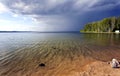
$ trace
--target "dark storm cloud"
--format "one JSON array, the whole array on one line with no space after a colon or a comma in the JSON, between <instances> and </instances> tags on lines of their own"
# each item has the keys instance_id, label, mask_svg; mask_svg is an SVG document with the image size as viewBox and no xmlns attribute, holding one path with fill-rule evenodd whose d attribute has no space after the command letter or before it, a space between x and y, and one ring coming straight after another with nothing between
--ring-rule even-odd
<instances>
[{"instance_id":1,"label":"dark storm cloud","mask_svg":"<svg viewBox=\"0 0 120 76\"><path fill-rule=\"evenodd\" d=\"M43 21L45 23L49 25L62 25L63 27L61 28L68 27L68 30L78 30L83 26L80 26L88 22L101 19L105 17L114 16L115 16L119 15L120 3L120 1L118 0L2 0L1 2L5 5L13 12L19 14L28 15L35 19L35 20L39 22L39 21ZM115 12L117 11L118 13ZM58 26L54 26L56 27Z\"/></svg>"}]
</instances>

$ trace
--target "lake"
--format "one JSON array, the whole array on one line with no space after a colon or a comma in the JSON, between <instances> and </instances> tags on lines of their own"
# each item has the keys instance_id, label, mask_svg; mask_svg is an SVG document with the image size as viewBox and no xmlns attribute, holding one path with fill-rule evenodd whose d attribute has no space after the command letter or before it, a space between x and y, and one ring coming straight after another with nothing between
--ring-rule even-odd
<instances>
[{"instance_id":1,"label":"lake","mask_svg":"<svg viewBox=\"0 0 120 76\"><path fill-rule=\"evenodd\" d=\"M73 33L34 33L30 32L32 33L0 33L0 76L73 76L71 75L73 72L82 71L84 66L92 62L96 61L96 60L105 62L109 61L113 58L115 58L120 59L120 34L93 34ZM41 66L41 64L44 64L44 66Z\"/></svg>"}]
</instances>

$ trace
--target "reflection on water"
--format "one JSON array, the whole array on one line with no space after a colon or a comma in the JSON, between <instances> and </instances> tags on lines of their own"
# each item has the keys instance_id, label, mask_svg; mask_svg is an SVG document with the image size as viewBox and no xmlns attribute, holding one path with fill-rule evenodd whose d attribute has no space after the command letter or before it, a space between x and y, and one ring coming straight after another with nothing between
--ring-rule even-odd
<instances>
[{"instance_id":1,"label":"reflection on water","mask_svg":"<svg viewBox=\"0 0 120 76\"><path fill-rule=\"evenodd\" d=\"M95 44L101 45L99 44L104 45L112 45L119 46L120 36L119 34L84 34L84 38L87 40L88 40L92 41L90 40L94 41L94 45Z\"/></svg>"},{"instance_id":2,"label":"reflection on water","mask_svg":"<svg viewBox=\"0 0 120 76\"><path fill-rule=\"evenodd\" d=\"M60 76L64 75L66 76L74 71L82 70L82 67L89 63L95 61L93 60L109 61L112 57L119 59L120 57L120 42L120 35L118 34L90 34L70 33L0 33L0 76ZM39 65L40 63L44 63L45 65L45 67L40 67Z\"/></svg>"}]
</instances>

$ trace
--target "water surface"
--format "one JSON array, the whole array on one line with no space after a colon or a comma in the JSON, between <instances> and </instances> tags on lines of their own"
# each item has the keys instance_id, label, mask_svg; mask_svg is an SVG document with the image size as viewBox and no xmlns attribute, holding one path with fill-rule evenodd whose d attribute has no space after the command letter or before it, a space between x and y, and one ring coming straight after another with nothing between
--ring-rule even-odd
<instances>
[{"instance_id":1,"label":"water surface","mask_svg":"<svg viewBox=\"0 0 120 76\"><path fill-rule=\"evenodd\" d=\"M108 61L112 59L112 58L116 58L119 59L120 57L120 34L90 34L72 33L0 33L0 76L60 76L64 75L66 76L70 74L72 74L72 72L76 72L82 70L83 70L82 67L96 60L104 61ZM42 63L46 64L45 65L45 67L41 67L38 65Z\"/></svg>"}]
</instances>

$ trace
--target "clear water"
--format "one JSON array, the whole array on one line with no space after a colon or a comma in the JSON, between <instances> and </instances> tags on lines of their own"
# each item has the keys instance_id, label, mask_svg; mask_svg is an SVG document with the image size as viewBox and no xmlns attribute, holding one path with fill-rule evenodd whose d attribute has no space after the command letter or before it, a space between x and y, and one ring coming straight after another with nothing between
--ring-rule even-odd
<instances>
[{"instance_id":1,"label":"clear water","mask_svg":"<svg viewBox=\"0 0 120 76\"><path fill-rule=\"evenodd\" d=\"M63 67L67 70L75 69L75 67L71 68L72 65L78 63L79 63L80 67L84 65L90 61L92 61L91 59L95 60L108 61L113 58L120 58L120 34L91 34L73 33L0 33L0 71L1 69L0 75L3 76L14 76L19 73L21 73L21 74L17 76L21 76L23 74L28 74L29 70L30 72L33 67L32 72L41 70L43 71L43 69L39 69L36 66L43 62L47 64L45 65L48 65L46 72L47 71L52 68L53 68L53 72L52 69L46 76L57 71ZM70 61L71 64L65 66L66 63L67 65ZM43 74L44 72L40 72L40 74ZM60 67L57 66L59 65ZM20 71L15 71L18 70Z\"/></svg>"},{"instance_id":2,"label":"clear water","mask_svg":"<svg viewBox=\"0 0 120 76\"><path fill-rule=\"evenodd\" d=\"M36 45L34 44L40 43L44 41L58 41L62 40L60 41L64 40L62 41L66 40L70 40L77 41L83 44L86 44L93 45L93 44L101 46L103 45L103 46L107 45L105 46L118 46L119 48L120 44L120 34L89 34L73 33L0 33L0 49L1 49L0 51L12 51L17 49L23 47L31 45Z\"/></svg>"}]
</instances>

